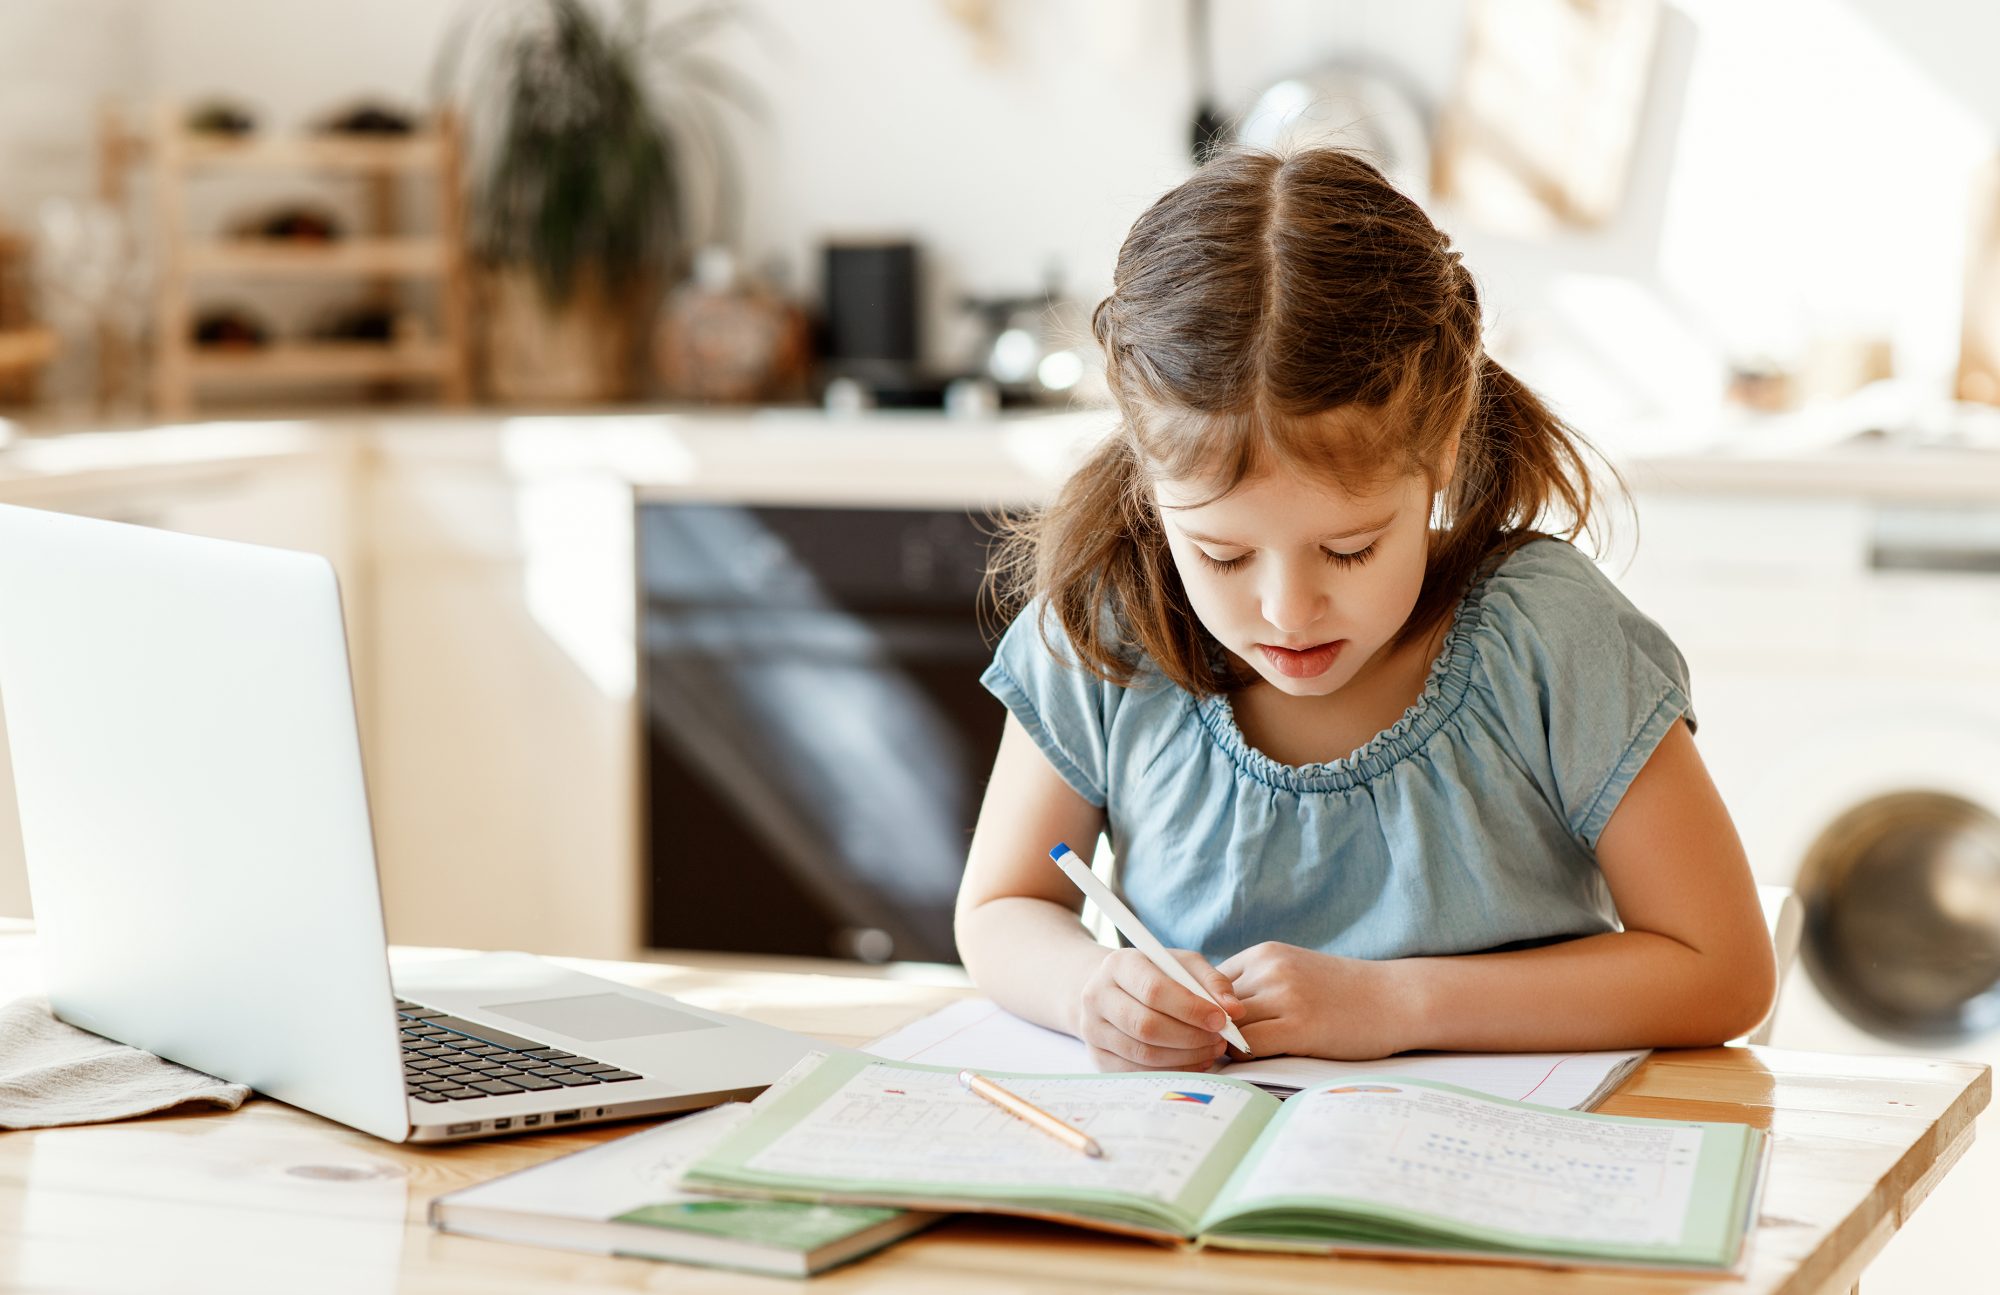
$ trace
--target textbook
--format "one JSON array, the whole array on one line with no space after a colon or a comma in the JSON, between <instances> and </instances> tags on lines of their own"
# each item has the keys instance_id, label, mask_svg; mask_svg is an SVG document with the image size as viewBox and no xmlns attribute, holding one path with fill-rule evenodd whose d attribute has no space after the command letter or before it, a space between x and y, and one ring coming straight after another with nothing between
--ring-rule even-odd
<instances>
[{"instance_id":1,"label":"textbook","mask_svg":"<svg viewBox=\"0 0 2000 1295\"><path fill-rule=\"evenodd\" d=\"M935 1222L938 1215L885 1207L813 1205L789 1201L727 1199L681 1190L676 1184L682 1168L751 1116L751 1106L738 1103L713 1108L434 1199L430 1208L431 1225L450 1233L601 1254L641 1257L766 1273L804 1277L869 1253Z\"/></svg>"},{"instance_id":2,"label":"textbook","mask_svg":"<svg viewBox=\"0 0 2000 1295\"><path fill-rule=\"evenodd\" d=\"M1727 1270L1740 1264L1768 1153L1768 1134L1746 1125L1613 1117L1528 1105L1387 1072L1310 1087L1283 1103L1249 1082L1214 1074L1156 1073L1052 1075L987 1072L998 1084L1096 1139L1104 1155L1093 1159L961 1088L955 1071L845 1053L827 1056L691 1164L682 1181L692 1189L767 1198L1028 1215L1161 1240L1224 1248L1488 1259L1548 1265Z\"/></svg>"},{"instance_id":3,"label":"textbook","mask_svg":"<svg viewBox=\"0 0 2000 1295\"><path fill-rule=\"evenodd\" d=\"M1577 1110L1591 1110L1622 1083L1649 1053L1645 1050L1557 1053L1409 1053L1370 1062L1346 1062L1294 1056L1256 1057L1219 1066L1219 1073L1250 1081L1276 1097L1286 1098L1304 1088L1358 1075L1391 1070L1408 1078L1431 1080L1518 1101ZM990 999L966 997L867 1044L863 1051L892 1060L984 1070L1062 1074L1092 1071L1088 1048L1076 1039L1015 1017Z\"/></svg>"}]
</instances>

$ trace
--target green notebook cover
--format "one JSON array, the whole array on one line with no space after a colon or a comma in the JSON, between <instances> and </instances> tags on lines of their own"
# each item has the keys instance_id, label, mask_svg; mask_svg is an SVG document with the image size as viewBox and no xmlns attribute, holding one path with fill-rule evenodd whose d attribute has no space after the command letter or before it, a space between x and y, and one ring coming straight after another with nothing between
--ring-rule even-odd
<instances>
[{"instance_id":1,"label":"green notebook cover","mask_svg":"<svg viewBox=\"0 0 2000 1295\"><path fill-rule=\"evenodd\" d=\"M1247 1083L1218 1075L1162 1073L1052 1076L986 1072L990 1078L1095 1137L1106 1154L1093 1160L959 1087L954 1070L841 1054L827 1059L729 1133L687 1170L684 1181L701 1190L772 1198L1015 1213L1209 1246L1317 1252L1451 1253L1549 1263L1723 1269L1737 1261L1754 1207L1768 1136L1750 1126L1621 1118L1526 1105L1388 1072L1310 1088L1283 1104Z\"/></svg>"}]
</instances>

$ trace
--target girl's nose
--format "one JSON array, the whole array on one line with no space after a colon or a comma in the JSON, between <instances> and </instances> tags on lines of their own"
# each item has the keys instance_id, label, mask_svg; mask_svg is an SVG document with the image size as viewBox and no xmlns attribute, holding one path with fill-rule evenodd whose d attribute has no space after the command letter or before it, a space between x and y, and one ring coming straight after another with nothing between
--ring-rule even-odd
<instances>
[{"instance_id":1,"label":"girl's nose","mask_svg":"<svg viewBox=\"0 0 2000 1295\"><path fill-rule=\"evenodd\" d=\"M1328 601L1318 573L1302 569L1298 564L1272 564L1279 567L1262 593L1262 609L1264 617L1273 627L1288 634L1301 633L1319 622L1325 613Z\"/></svg>"}]
</instances>

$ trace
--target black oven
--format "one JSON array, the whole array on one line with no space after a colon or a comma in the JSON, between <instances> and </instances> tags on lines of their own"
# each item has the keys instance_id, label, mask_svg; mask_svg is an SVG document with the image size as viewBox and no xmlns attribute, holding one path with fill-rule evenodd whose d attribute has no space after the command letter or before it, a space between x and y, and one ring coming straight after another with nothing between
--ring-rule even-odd
<instances>
[{"instance_id":1,"label":"black oven","mask_svg":"<svg viewBox=\"0 0 2000 1295\"><path fill-rule=\"evenodd\" d=\"M955 961L951 912L972 825L1003 725L1004 709L978 685L994 627L980 596L994 528L984 517L953 510L765 506L675 501L641 503L637 528L650 946L766 953Z\"/></svg>"}]
</instances>

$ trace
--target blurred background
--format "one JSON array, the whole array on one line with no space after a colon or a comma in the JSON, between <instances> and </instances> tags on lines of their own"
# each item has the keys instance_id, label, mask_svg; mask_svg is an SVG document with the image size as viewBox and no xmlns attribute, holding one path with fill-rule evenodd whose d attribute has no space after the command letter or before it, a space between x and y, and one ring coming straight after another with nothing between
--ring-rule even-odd
<instances>
[{"instance_id":1,"label":"blurred background","mask_svg":"<svg viewBox=\"0 0 2000 1295\"><path fill-rule=\"evenodd\" d=\"M950 899L1001 715L976 683L995 623L980 594L995 510L1034 506L1108 420L1086 323L1133 218L1217 144L1336 144L1366 151L1459 242L1487 303L1488 344L1606 452L1635 505L1599 550L1606 568L1689 656L1702 744L1764 882L1797 893L1804 939L1774 1027L1779 1047L2000 1057L2000 78L2000 10L1936 0L654 0L348 0L4 0L0 42L0 499L327 553L342 572L390 930L396 940L616 957L674 948L950 964ZM2000 1188L1991 1148L1978 1148L1870 1270L1870 1290L1949 1289L1978 1252L1977 1202ZM9 792L0 791L0 910L29 913Z\"/></svg>"}]
</instances>

